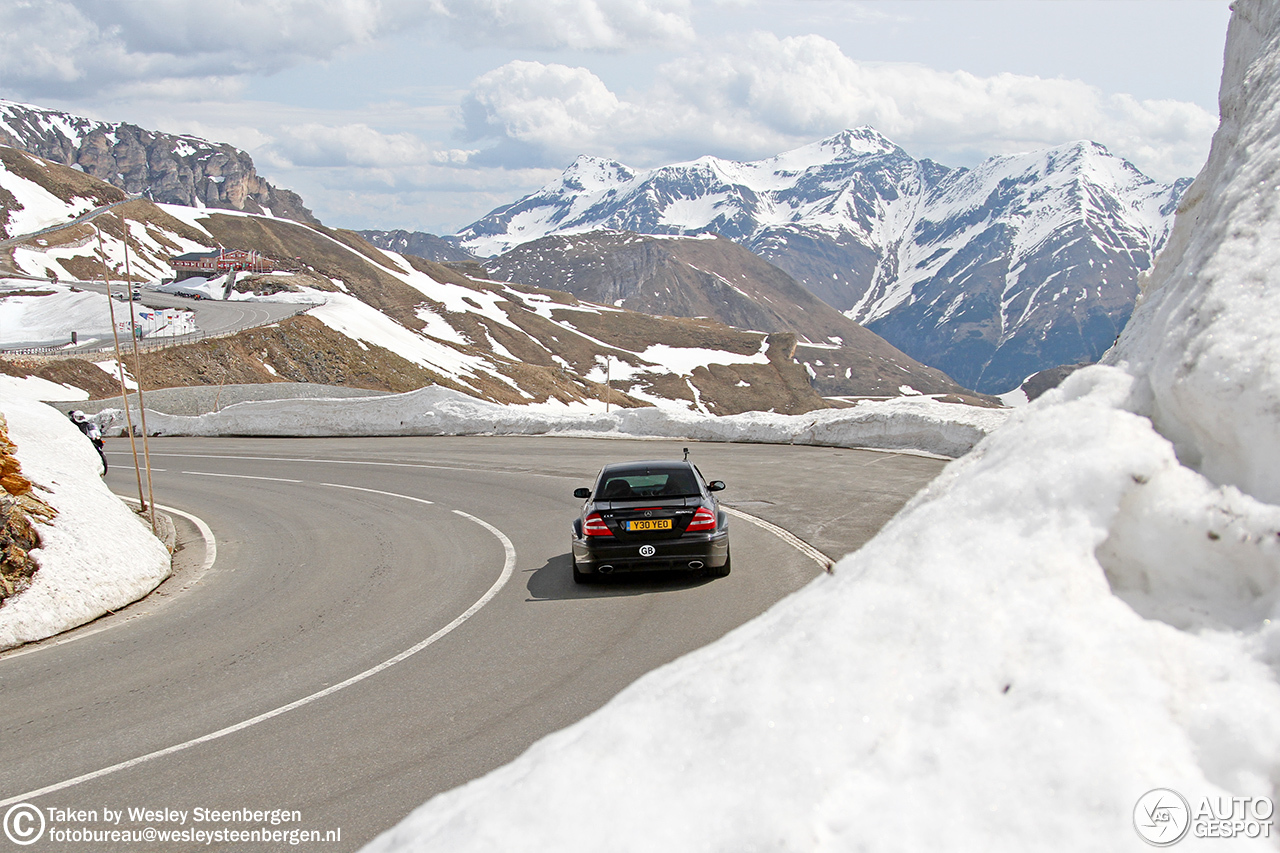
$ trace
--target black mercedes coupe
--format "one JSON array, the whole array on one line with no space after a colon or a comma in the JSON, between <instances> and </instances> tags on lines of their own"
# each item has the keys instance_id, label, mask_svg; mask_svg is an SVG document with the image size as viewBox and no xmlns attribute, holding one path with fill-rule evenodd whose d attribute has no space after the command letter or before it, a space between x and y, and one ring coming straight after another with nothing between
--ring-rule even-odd
<instances>
[{"instance_id":1,"label":"black mercedes coupe","mask_svg":"<svg viewBox=\"0 0 1280 853\"><path fill-rule=\"evenodd\" d=\"M574 581L588 584L601 576L625 572L673 570L702 572L711 577L727 576L731 568L727 518L712 493L725 489L723 481L706 481L696 466L688 461L640 461L608 464L597 475L594 487L575 489L574 496L585 500L579 517L573 523L572 552Z\"/></svg>"}]
</instances>

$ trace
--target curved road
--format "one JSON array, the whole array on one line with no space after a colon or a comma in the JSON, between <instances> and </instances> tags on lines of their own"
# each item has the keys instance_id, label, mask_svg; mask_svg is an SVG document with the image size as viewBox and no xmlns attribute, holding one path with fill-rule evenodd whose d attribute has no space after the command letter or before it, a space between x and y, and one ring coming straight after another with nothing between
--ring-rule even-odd
<instances>
[{"instance_id":1,"label":"curved road","mask_svg":"<svg viewBox=\"0 0 1280 853\"><path fill-rule=\"evenodd\" d=\"M145 338L145 344L167 343L177 344L212 336L230 334L246 329L277 322L314 306L298 303L287 303L205 300L197 300L151 290L143 287L140 304L154 308L178 308L194 312L194 321L200 332L169 338ZM105 294L106 286L101 282L74 282L76 287ZM128 302L117 302L116 315L120 322L128 322ZM112 293L120 293L124 287L119 283L112 283ZM61 352L75 352L79 348L64 348ZM94 350L103 346L100 342L93 345Z\"/></svg>"},{"instance_id":2,"label":"curved road","mask_svg":"<svg viewBox=\"0 0 1280 853\"><path fill-rule=\"evenodd\" d=\"M145 601L69 635L0 657L0 802L94 811L89 821L57 824L98 830L178 827L158 821L107 825L104 809L291 809L303 819L285 828L341 832L341 841L319 841L294 849L355 850L425 800L513 759L537 739L585 716L647 671L723 635L822 572L817 563L782 537L739 516L731 520L735 571L724 580L644 576L581 589L571 582L567 528L578 504L570 494L608 460L678 457L686 444L705 475L728 482L723 503L781 527L834 557L859 546L943 466L939 461L912 456L825 448L548 438L436 437L379 439L153 439L156 501L201 516L216 536L217 561L201 576L204 546L185 520L184 570ZM97 850L271 850L289 844L97 841ZM124 439L111 440L112 487L124 495L136 490ZM261 825L221 821L196 825L200 829L250 829ZM91 849L44 839L31 850Z\"/></svg>"},{"instance_id":3,"label":"curved road","mask_svg":"<svg viewBox=\"0 0 1280 853\"><path fill-rule=\"evenodd\" d=\"M250 328L272 324L314 307L304 303L196 300L142 288L140 302L135 304L153 308L176 308L193 312L193 319L199 332L171 337L143 338L143 345L177 345L215 336L227 335ZM5 350L19 350L55 346L61 354L100 352L110 348L111 340L108 323L105 339L91 339L78 346L65 346L66 339L11 341L5 345ZM105 299L106 287L103 282L64 281L60 282L103 294ZM127 324L129 317L129 302L116 301L115 308L117 321ZM113 283L111 291L117 294L124 290L121 284ZM109 311L105 300L102 307L104 321ZM122 340L122 346L129 346L127 332ZM48 280L25 277L33 282Z\"/></svg>"}]
</instances>

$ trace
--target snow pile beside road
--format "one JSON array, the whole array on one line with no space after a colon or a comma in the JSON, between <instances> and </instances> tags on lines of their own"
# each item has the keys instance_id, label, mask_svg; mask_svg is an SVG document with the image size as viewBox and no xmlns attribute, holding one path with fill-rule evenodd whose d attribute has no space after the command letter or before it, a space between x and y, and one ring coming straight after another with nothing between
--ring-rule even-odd
<instances>
[{"instance_id":1,"label":"snow pile beside road","mask_svg":"<svg viewBox=\"0 0 1280 853\"><path fill-rule=\"evenodd\" d=\"M43 546L32 553L40 567L28 589L0 606L0 650L40 639L87 622L137 599L158 585L170 572L169 552L142 522L102 483L100 458L87 438L60 412L8 390L0 389L0 402L24 475L35 484L40 497L59 511L52 524L37 524Z\"/></svg>"},{"instance_id":2,"label":"snow pile beside road","mask_svg":"<svg viewBox=\"0 0 1280 853\"><path fill-rule=\"evenodd\" d=\"M1188 798L1192 814L1181 848L1217 849L1228 842L1199 835L1226 827L1195 819L1207 797L1277 798L1280 763L1280 507L1275 505L1280 459L1280 322L1279 216L1270 202L1280 169L1280 4L1237 0L1228 39L1222 128L1153 278L1150 296L1124 334L1110 365L1084 369L1013 417L919 494L875 539L809 586L722 640L646 676L584 721L538 743L513 763L430 801L367 847L368 851L558 850L1099 850L1140 849L1139 824L1163 843L1177 830L1134 807L1150 788L1170 787ZM1231 849L1273 849L1275 832L1267 839L1236 838Z\"/></svg>"},{"instance_id":3,"label":"snow pile beside road","mask_svg":"<svg viewBox=\"0 0 1280 853\"><path fill-rule=\"evenodd\" d=\"M1240 82L1222 92L1223 118L1207 168L1181 203L1184 227L1174 233L1151 274L1151 285L1128 325L1131 330L1105 359L1141 377L1138 405L1174 443L1180 458L1216 482L1231 483L1267 501L1280 502L1280 337L1277 333L1277 286L1280 281L1280 219L1274 208L1274 190L1280 182L1280 135L1276 131L1280 104L1274 90L1280 77L1280 49L1270 42L1274 35L1252 26L1275 13L1250 3L1237 14L1233 34L1252 49L1229 52L1225 73Z\"/></svg>"},{"instance_id":4,"label":"snow pile beside road","mask_svg":"<svg viewBox=\"0 0 1280 853\"><path fill-rule=\"evenodd\" d=\"M112 326L105 298L101 293L76 289L64 283L41 283L12 279L0 279L0 340L0 345L14 347L58 341L70 346L70 330L76 330L81 343L96 339L111 340ZM123 307L123 319L128 320L128 307Z\"/></svg>"},{"instance_id":5,"label":"snow pile beside road","mask_svg":"<svg viewBox=\"0 0 1280 853\"><path fill-rule=\"evenodd\" d=\"M985 435L1003 423L1009 412L940 402L920 397L864 402L852 408L821 410L798 416L758 412L719 417L673 408L616 409L608 413L583 407L501 405L482 401L445 388L429 387L412 392L371 398L263 401L247 402L196 417L183 417L148 411L148 430L159 435L342 436L400 435L529 435L552 434L588 436L674 437L692 440L824 445L924 451L951 457L962 455ZM104 431L117 435L126 427L122 411L108 409L97 417Z\"/></svg>"}]
</instances>

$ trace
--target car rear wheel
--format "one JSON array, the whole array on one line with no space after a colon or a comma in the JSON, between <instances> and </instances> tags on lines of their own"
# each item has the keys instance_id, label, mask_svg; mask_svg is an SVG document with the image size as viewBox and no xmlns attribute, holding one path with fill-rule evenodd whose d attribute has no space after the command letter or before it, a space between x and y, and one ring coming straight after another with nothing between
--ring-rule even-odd
<instances>
[{"instance_id":1,"label":"car rear wheel","mask_svg":"<svg viewBox=\"0 0 1280 853\"><path fill-rule=\"evenodd\" d=\"M709 577L724 577L729 575L731 571L731 554L727 554L725 562L720 568L706 568L706 574Z\"/></svg>"},{"instance_id":2,"label":"car rear wheel","mask_svg":"<svg viewBox=\"0 0 1280 853\"><path fill-rule=\"evenodd\" d=\"M577 561L573 559L572 566L574 583L581 584L589 584L595 582L595 575L584 573L580 570Z\"/></svg>"}]
</instances>

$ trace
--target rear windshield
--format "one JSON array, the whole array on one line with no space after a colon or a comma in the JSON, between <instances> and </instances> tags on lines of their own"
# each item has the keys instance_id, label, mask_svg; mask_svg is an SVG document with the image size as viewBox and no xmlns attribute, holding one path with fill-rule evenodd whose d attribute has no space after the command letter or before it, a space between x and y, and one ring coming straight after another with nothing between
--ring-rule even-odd
<instances>
[{"instance_id":1,"label":"rear windshield","mask_svg":"<svg viewBox=\"0 0 1280 853\"><path fill-rule=\"evenodd\" d=\"M688 497L700 495L694 476L690 470L683 469L650 469L645 471L628 473L624 472L607 475L598 496L606 500L623 500L631 498L664 497Z\"/></svg>"}]
</instances>

